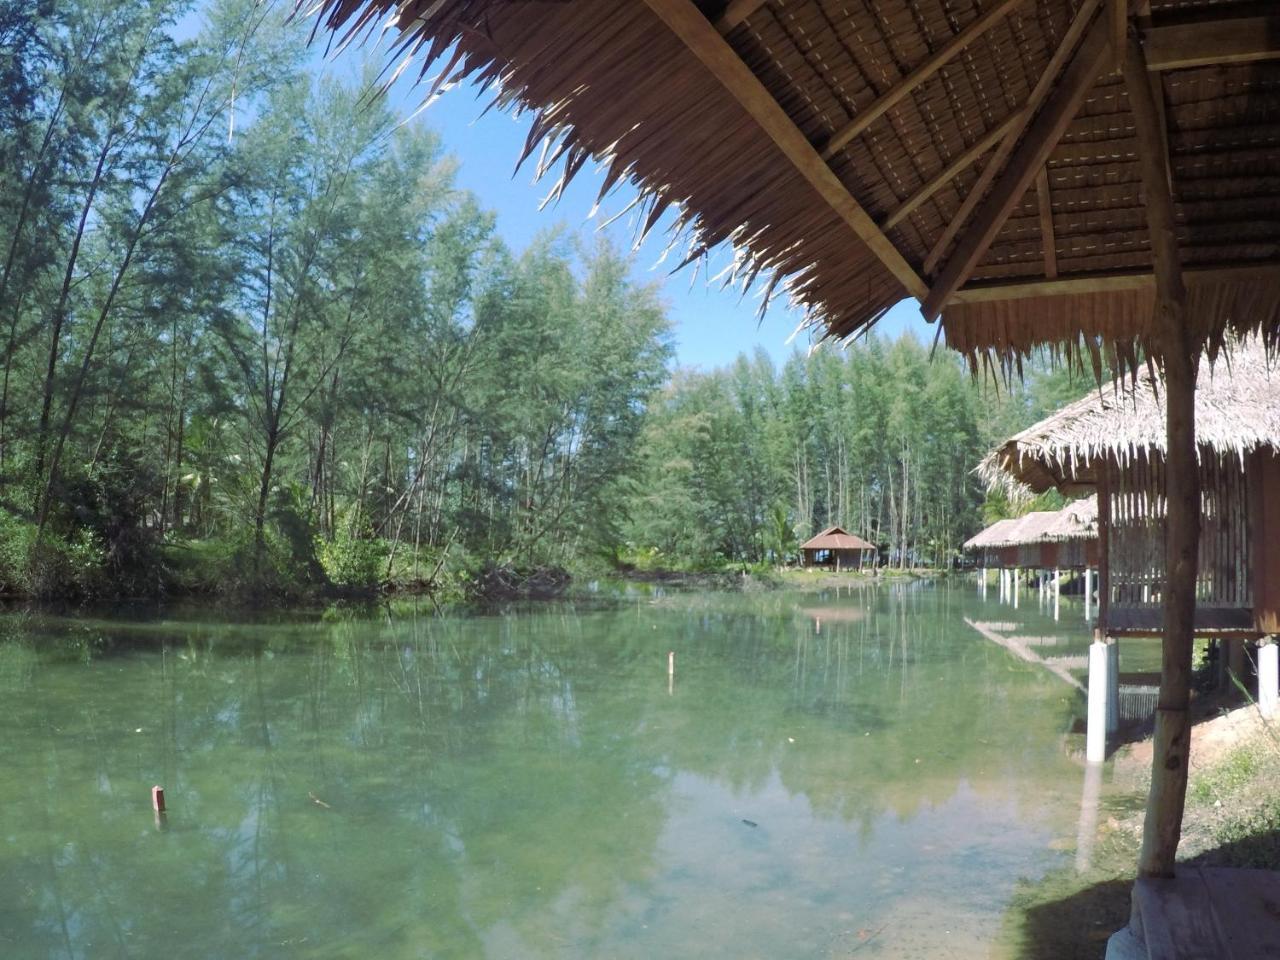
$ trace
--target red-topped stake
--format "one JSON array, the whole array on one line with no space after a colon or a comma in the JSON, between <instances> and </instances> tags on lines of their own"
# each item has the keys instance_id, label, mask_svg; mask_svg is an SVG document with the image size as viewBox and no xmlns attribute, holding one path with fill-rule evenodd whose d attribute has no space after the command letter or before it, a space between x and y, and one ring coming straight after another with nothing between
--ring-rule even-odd
<instances>
[{"instance_id":1,"label":"red-topped stake","mask_svg":"<svg viewBox=\"0 0 1280 960\"><path fill-rule=\"evenodd\" d=\"M153 808L157 813L164 813L166 809L165 802L164 790L159 784L152 787L151 793Z\"/></svg>"}]
</instances>

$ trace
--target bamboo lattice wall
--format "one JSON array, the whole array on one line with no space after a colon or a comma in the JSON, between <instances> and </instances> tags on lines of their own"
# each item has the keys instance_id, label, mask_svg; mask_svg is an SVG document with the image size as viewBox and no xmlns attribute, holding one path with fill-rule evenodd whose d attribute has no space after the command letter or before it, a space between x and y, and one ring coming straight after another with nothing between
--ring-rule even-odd
<instances>
[{"instance_id":1,"label":"bamboo lattice wall","mask_svg":"<svg viewBox=\"0 0 1280 960\"><path fill-rule=\"evenodd\" d=\"M1157 621L1164 596L1164 523L1167 509L1163 463L1141 454L1121 465L1111 458L1106 465L1110 513L1108 556L1110 609L1116 622L1124 621L1126 611L1155 612ZM1249 573L1250 535L1248 519L1248 476L1236 458L1207 455L1201 461L1201 535L1196 595L1198 607L1209 611L1227 609L1249 611L1253 605ZM1211 616L1203 618L1207 627L1215 626Z\"/></svg>"}]
</instances>

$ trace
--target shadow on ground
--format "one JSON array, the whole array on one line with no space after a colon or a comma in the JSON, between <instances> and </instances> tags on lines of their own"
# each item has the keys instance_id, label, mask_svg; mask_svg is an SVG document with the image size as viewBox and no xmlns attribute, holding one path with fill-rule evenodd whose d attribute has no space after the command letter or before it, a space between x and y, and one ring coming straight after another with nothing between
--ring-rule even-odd
<instances>
[{"instance_id":1,"label":"shadow on ground","mask_svg":"<svg viewBox=\"0 0 1280 960\"><path fill-rule=\"evenodd\" d=\"M1031 960L1100 960L1104 957L1107 938L1128 922L1132 876L1096 880L1065 870L1026 890L1010 913L1011 951L1008 956ZM1268 828L1206 851L1189 862L1208 866L1258 868L1280 870L1280 823L1271 823Z\"/></svg>"}]
</instances>

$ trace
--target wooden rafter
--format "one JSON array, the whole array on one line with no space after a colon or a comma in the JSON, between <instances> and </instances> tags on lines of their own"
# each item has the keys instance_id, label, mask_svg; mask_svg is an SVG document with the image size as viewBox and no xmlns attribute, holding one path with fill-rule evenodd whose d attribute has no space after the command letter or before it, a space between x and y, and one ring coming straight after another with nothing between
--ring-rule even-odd
<instances>
[{"instance_id":1,"label":"wooden rafter","mask_svg":"<svg viewBox=\"0 0 1280 960\"><path fill-rule=\"evenodd\" d=\"M829 160L871 124L944 66L962 50L1001 20L1013 9L1027 0L1001 0L955 35L936 52L861 111L845 126L833 134L821 150L822 159Z\"/></svg>"},{"instance_id":2,"label":"wooden rafter","mask_svg":"<svg viewBox=\"0 0 1280 960\"><path fill-rule=\"evenodd\" d=\"M1036 84L1020 116L1020 122L1012 127L962 203L960 208L935 243L924 263L925 274L931 274L957 234L967 221L1016 146L1031 119L1049 95L1058 76L1085 30L1089 26L1098 10L1101 0L1084 0L1062 40Z\"/></svg>"},{"instance_id":3,"label":"wooden rafter","mask_svg":"<svg viewBox=\"0 0 1280 960\"><path fill-rule=\"evenodd\" d=\"M884 229L890 229L909 215L938 190L954 179L1004 138L1013 126L1023 121L1024 111L1020 109L1012 114L958 156L942 171L926 183L899 206L884 222Z\"/></svg>"},{"instance_id":4,"label":"wooden rafter","mask_svg":"<svg viewBox=\"0 0 1280 960\"><path fill-rule=\"evenodd\" d=\"M1106 14L1110 22L1110 36L1114 67L1118 71L1121 67L1121 63L1127 41L1127 36L1129 25L1129 14L1130 0L1107 0Z\"/></svg>"},{"instance_id":5,"label":"wooden rafter","mask_svg":"<svg viewBox=\"0 0 1280 960\"><path fill-rule=\"evenodd\" d=\"M1045 277L1051 279L1058 277L1056 249L1056 239L1053 221L1051 198L1047 167L1042 166L1036 174L1036 189L1042 240Z\"/></svg>"},{"instance_id":6,"label":"wooden rafter","mask_svg":"<svg viewBox=\"0 0 1280 960\"><path fill-rule=\"evenodd\" d=\"M1163 71L1210 65L1240 63L1280 58L1280 15L1237 17L1206 21L1150 26L1143 33L1143 42L1148 70Z\"/></svg>"},{"instance_id":7,"label":"wooden rafter","mask_svg":"<svg viewBox=\"0 0 1280 960\"><path fill-rule=\"evenodd\" d=\"M1105 18L1100 18L1090 27L1053 93L1029 127L1026 136L1012 155L999 183L985 200L922 304L922 313L930 321L936 318L951 294L965 283L1053 150L1101 73L1110 66L1110 36Z\"/></svg>"},{"instance_id":8,"label":"wooden rafter","mask_svg":"<svg viewBox=\"0 0 1280 960\"><path fill-rule=\"evenodd\" d=\"M850 193L779 104L691 0L645 0L646 4L688 48L717 80L726 92L738 102L822 198L851 228L911 296L923 297L928 289L923 280Z\"/></svg>"},{"instance_id":9,"label":"wooden rafter","mask_svg":"<svg viewBox=\"0 0 1280 960\"><path fill-rule=\"evenodd\" d=\"M765 0L731 0L721 17L715 23L716 29L722 34L726 34L743 22L764 5Z\"/></svg>"},{"instance_id":10,"label":"wooden rafter","mask_svg":"<svg viewBox=\"0 0 1280 960\"><path fill-rule=\"evenodd\" d=\"M1152 289L1156 286L1154 274L1149 271L1127 273L1083 274L1048 280L992 283L969 286L955 292L946 305L1018 300L1034 298ZM1187 268L1183 271L1186 284L1192 288L1204 284L1238 281L1264 281L1280 283L1280 262L1267 262L1214 267Z\"/></svg>"}]
</instances>

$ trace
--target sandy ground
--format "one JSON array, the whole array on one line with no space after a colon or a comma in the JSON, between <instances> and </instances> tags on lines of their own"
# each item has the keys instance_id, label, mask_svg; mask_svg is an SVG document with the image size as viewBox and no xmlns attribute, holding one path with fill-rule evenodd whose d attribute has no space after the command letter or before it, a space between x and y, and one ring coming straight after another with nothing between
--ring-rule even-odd
<instances>
[{"instance_id":1,"label":"sandy ground","mask_svg":"<svg viewBox=\"0 0 1280 960\"><path fill-rule=\"evenodd\" d=\"M1246 705L1198 722L1193 726L1190 759L1190 772L1192 777L1219 762L1238 746L1270 731L1275 737L1280 738L1280 723L1264 721L1255 705ZM1153 746L1150 738L1120 748L1115 757L1115 777L1117 782L1146 783L1149 778Z\"/></svg>"}]
</instances>

